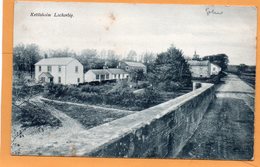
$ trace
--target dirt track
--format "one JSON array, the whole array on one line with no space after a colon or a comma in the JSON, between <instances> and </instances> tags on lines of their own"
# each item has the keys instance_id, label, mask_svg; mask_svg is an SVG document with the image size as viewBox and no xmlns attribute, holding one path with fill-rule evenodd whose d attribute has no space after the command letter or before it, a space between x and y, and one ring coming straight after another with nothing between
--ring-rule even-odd
<instances>
[{"instance_id":1,"label":"dirt track","mask_svg":"<svg viewBox=\"0 0 260 167\"><path fill-rule=\"evenodd\" d=\"M235 75L229 75L223 80L224 82L216 91L216 98L209 107L201 123L195 133L185 146L178 156L178 158L189 158L212 159L252 159L253 155L254 113L254 89L249 86Z\"/></svg>"}]
</instances>

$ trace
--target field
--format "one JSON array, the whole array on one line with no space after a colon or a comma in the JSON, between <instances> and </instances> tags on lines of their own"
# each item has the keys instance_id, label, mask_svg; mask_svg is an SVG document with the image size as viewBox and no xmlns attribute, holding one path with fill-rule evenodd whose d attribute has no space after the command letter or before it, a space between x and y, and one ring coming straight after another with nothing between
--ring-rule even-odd
<instances>
[{"instance_id":1,"label":"field","mask_svg":"<svg viewBox=\"0 0 260 167\"><path fill-rule=\"evenodd\" d=\"M119 111L120 110L115 111L108 109L103 109L86 106L82 106L62 103L62 104L55 102L43 101L47 104L52 106L58 110L62 111L64 113L70 117L74 119L84 126L85 129L87 129L106 123L133 113L135 112Z\"/></svg>"},{"instance_id":2,"label":"field","mask_svg":"<svg viewBox=\"0 0 260 167\"><path fill-rule=\"evenodd\" d=\"M255 88L255 72L249 72L245 73L242 73L238 76L249 85L254 88Z\"/></svg>"},{"instance_id":3,"label":"field","mask_svg":"<svg viewBox=\"0 0 260 167\"><path fill-rule=\"evenodd\" d=\"M134 111L138 111L157 105L161 103L177 97L191 91L191 89L182 90L173 92L167 92L159 90L155 88L147 88L139 89L140 91L136 94L136 89L130 88L124 83L109 83L101 85L85 85L75 86L53 85L49 85L47 94L46 92L43 96L49 99L56 100L86 104L102 106L109 108L114 108L118 109Z\"/></svg>"}]
</instances>

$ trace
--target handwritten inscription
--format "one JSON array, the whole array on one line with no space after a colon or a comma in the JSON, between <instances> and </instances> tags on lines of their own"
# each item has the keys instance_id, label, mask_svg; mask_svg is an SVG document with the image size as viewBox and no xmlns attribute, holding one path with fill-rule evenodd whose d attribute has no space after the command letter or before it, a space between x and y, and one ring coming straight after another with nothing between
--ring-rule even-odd
<instances>
[{"instance_id":1,"label":"handwritten inscription","mask_svg":"<svg viewBox=\"0 0 260 167\"><path fill-rule=\"evenodd\" d=\"M70 18L74 17L72 13L55 13L57 12L53 13L49 13L37 12L31 12L30 15L32 17L53 17L60 18L64 18L68 17L66 18Z\"/></svg>"},{"instance_id":2,"label":"handwritten inscription","mask_svg":"<svg viewBox=\"0 0 260 167\"><path fill-rule=\"evenodd\" d=\"M207 16L208 16L212 14L213 15L222 15L223 13L223 11L216 11L215 9L207 8L205 9Z\"/></svg>"}]
</instances>

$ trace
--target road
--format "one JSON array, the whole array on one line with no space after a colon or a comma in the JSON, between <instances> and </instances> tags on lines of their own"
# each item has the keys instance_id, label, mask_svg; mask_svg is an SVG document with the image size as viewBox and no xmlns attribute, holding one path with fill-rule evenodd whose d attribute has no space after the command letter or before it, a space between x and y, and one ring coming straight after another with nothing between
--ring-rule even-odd
<instances>
[{"instance_id":1,"label":"road","mask_svg":"<svg viewBox=\"0 0 260 167\"><path fill-rule=\"evenodd\" d=\"M182 151L179 153L178 158L184 158L215 159L236 159L247 160L253 158L254 118L254 89L249 86L243 81L236 76L228 73L228 77L223 78L223 83L216 90L216 98L210 105L202 121L194 134L184 147Z\"/></svg>"}]
</instances>

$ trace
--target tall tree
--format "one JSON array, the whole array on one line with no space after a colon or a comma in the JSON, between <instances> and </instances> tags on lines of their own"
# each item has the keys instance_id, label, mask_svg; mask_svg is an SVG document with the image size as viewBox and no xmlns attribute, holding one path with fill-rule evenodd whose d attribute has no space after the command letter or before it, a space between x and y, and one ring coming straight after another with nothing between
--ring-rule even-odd
<instances>
[{"instance_id":1,"label":"tall tree","mask_svg":"<svg viewBox=\"0 0 260 167\"><path fill-rule=\"evenodd\" d=\"M141 61L142 61L145 66L146 64L147 70L147 72L151 71L153 68L153 64L154 64L156 59L156 55L154 53L150 52L145 52L145 53L141 55L141 59L142 57Z\"/></svg>"},{"instance_id":2,"label":"tall tree","mask_svg":"<svg viewBox=\"0 0 260 167\"><path fill-rule=\"evenodd\" d=\"M222 71L226 70L229 62L229 59L227 55L225 54L215 54L217 55L212 55L203 57L203 60L209 60L210 62L215 64L221 67Z\"/></svg>"},{"instance_id":3,"label":"tall tree","mask_svg":"<svg viewBox=\"0 0 260 167\"><path fill-rule=\"evenodd\" d=\"M84 69L84 71L88 71L90 69L99 69L103 68L103 67L105 64L105 60L98 57L97 51L94 49L83 49L79 56L78 54L76 57L83 65Z\"/></svg>"},{"instance_id":4,"label":"tall tree","mask_svg":"<svg viewBox=\"0 0 260 167\"><path fill-rule=\"evenodd\" d=\"M135 69L131 71L131 75L132 81L138 83L138 81L141 81L145 79L144 71L141 69Z\"/></svg>"},{"instance_id":5,"label":"tall tree","mask_svg":"<svg viewBox=\"0 0 260 167\"><path fill-rule=\"evenodd\" d=\"M40 54L39 53L39 47L35 44L30 44L26 45L22 44L20 44L14 47L13 58L13 67L14 71L21 72L28 72L31 74L31 78L32 77L34 70L34 64L40 60L41 58Z\"/></svg>"},{"instance_id":6,"label":"tall tree","mask_svg":"<svg viewBox=\"0 0 260 167\"><path fill-rule=\"evenodd\" d=\"M131 61L137 61L137 55L136 51L132 50L130 50L126 58L126 60Z\"/></svg>"},{"instance_id":7,"label":"tall tree","mask_svg":"<svg viewBox=\"0 0 260 167\"><path fill-rule=\"evenodd\" d=\"M164 85L168 87L169 85L181 87L191 86L191 73L189 69L189 65L188 64L184 58L183 52L172 45L166 52L161 52L163 53L158 54L157 58L155 61L153 69L149 75L150 78L155 85L163 84Z\"/></svg>"}]
</instances>

